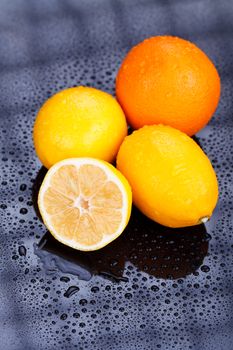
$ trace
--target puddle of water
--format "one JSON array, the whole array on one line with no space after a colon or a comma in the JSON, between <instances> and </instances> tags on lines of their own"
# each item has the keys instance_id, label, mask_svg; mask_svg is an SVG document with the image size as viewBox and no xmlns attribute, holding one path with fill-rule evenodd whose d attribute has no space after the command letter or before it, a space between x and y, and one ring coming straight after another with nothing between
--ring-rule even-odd
<instances>
[{"instance_id":1,"label":"puddle of water","mask_svg":"<svg viewBox=\"0 0 233 350\"><path fill-rule=\"evenodd\" d=\"M167 278L174 279L181 278L196 271L201 265L208 251L208 242L210 237L207 233L204 225L200 225L192 227L179 229L172 229L161 226L148 219L134 208L129 224L124 233L116 240L107 246L95 252L83 252L75 250L60 243L48 232L44 236L38 245L34 244L34 252L40 259L47 273L51 274L58 270L64 273L74 275L83 280L90 280L92 276L97 274L107 278L119 281L127 281L128 279L124 274L125 265L128 261L141 271L145 272L158 278Z\"/></svg>"}]
</instances>

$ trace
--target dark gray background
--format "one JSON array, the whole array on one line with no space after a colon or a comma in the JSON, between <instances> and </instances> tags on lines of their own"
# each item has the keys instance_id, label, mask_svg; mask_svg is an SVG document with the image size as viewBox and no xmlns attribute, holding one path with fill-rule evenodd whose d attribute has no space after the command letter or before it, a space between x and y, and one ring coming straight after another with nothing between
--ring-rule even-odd
<instances>
[{"instance_id":1,"label":"dark gray background","mask_svg":"<svg viewBox=\"0 0 233 350\"><path fill-rule=\"evenodd\" d=\"M0 270L0 350L69 349L106 349L119 350L151 349L233 350L233 327L232 250L233 246L232 225L232 135L233 73L232 69L233 53L233 2L229 0L79 0L0 0L0 95L1 187L0 210L1 219ZM98 259L110 259L108 271L115 265L121 265L119 270L129 281L114 282L96 274L90 281L79 280L77 276L62 273L56 267L54 273L48 274L35 253L33 245L39 242L46 232L35 211L35 193L32 201L33 186L39 186L38 173L41 166L34 152L32 140L32 126L38 109L47 98L60 89L80 84L93 86L114 94L114 80L121 61L130 47L147 37L160 34L177 35L193 41L208 54L215 64L221 76L222 94L218 109L210 124L198 136L198 140L212 161L218 175L220 190L219 202L211 221L206 224L207 235L203 227L193 231L189 229L176 233L166 230L144 218L135 210L125 236L101 253L103 257L92 255L92 271ZM69 298L64 297L65 290L72 285L80 287L80 291ZM26 256L21 256L18 250L21 245L26 247ZM69 277L69 281L59 280L65 276Z\"/></svg>"}]
</instances>

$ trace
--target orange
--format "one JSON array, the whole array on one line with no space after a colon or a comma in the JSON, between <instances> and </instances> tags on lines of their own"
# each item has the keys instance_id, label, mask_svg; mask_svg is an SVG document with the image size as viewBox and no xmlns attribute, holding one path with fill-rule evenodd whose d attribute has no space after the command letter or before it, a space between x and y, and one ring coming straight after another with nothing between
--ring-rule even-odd
<instances>
[{"instance_id":1,"label":"orange","mask_svg":"<svg viewBox=\"0 0 233 350\"><path fill-rule=\"evenodd\" d=\"M71 159L67 159L57 163L48 171L39 191L38 203L41 215L46 226L56 239L65 244L76 249L88 251L100 249L115 239L122 233L128 222L131 213L132 195L130 187L127 181L121 173L109 163L100 160L89 158L75 158Z\"/></svg>"},{"instance_id":2,"label":"orange","mask_svg":"<svg viewBox=\"0 0 233 350\"><path fill-rule=\"evenodd\" d=\"M144 214L153 220L165 226L176 228L195 225L206 222L211 216L217 202L218 194L218 187L216 175L208 158L194 140L182 132L169 126L157 125L145 126L126 137L121 146L117 158L117 167L126 178L131 186L133 194L133 202Z\"/></svg>"},{"instance_id":3,"label":"orange","mask_svg":"<svg viewBox=\"0 0 233 350\"><path fill-rule=\"evenodd\" d=\"M116 100L108 93L93 88L78 86L80 87L70 88L57 93L46 101L39 111L35 122L33 135L35 148L37 154L44 166L48 168L57 162L64 159L74 157L92 157L101 159L110 162L114 160L121 143L127 134L127 123L122 109Z\"/></svg>"},{"instance_id":4,"label":"orange","mask_svg":"<svg viewBox=\"0 0 233 350\"><path fill-rule=\"evenodd\" d=\"M196 133L206 125L217 108L220 96L220 79L217 71L213 64L206 54L191 42L177 37L167 36L158 36L147 39L131 49L125 58L118 72L116 82L116 92L117 98L121 105L131 126L136 129L146 125L159 124L159 123L172 126L182 131L191 136Z\"/></svg>"}]
</instances>

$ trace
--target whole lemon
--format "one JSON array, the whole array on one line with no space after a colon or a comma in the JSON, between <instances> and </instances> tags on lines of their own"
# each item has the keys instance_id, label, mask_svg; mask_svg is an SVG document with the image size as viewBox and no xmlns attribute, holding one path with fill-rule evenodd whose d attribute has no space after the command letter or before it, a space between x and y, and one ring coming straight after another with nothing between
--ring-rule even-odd
<instances>
[{"instance_id":1,"label":"whole lemon","mask_svg":"<svg viewBox=\"0 0 233 350\"><path fill-rule=\"evenodd\" d=\"M108 93L93 88L78 86L80 87L69 88L54 95L46 101L39 111L35 122L33 135L35 148L37 155L45 167L49 168L58 161L68 158L77 157L92 157L101 159L109 162L113 161L124 138L127 134L127 123L123 112L117 101Z\"/></svg>"},{"instance_id":2,"label":"whole lemon","mask_svg":"<svg viewBox=\"0 0 233 350\"><path fill-rule=\"evenodd\" d=\"M132 48L125 58L118 72L116 82L116 95L125 113L129 123L133 128L137 129L145 125L162 124L171 126L180 130L189 135L193 135L206 125L216 110L220 96L220 79L217 71L214 65L204 52L192 43L181 38L170 36L156 36L147 39Z\"/></svg>"},{"instance_id":3,"label":"whole lemon","mask_svg":"<svg viewBox=\"0 0 233 350\"><path fill-rule=\"evenodd\" d=\"M218 196L218 185L216 176L212 166L208 158L194 140L182 132L169 126L157 125L146 126L134 132L123 141L117 156L117 167L128 180L132 188L134 204L148 217L161 224L170 227L182 227L195 225L207 221L210 217L216 205Z\"/></svg>"}]
</instances>

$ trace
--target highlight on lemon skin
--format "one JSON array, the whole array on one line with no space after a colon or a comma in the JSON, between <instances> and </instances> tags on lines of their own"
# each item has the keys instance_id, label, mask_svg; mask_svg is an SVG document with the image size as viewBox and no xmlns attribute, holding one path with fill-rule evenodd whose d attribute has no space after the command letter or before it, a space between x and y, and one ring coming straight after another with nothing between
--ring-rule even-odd
<instances>
[{"instance_id":1,"label":"highlight on lemon skin","mask_svg":"<svg viewBox=\"0 0 233 350\"><path fill-rule=\"evenodd\" d=\"M208 158L195 141L180 131L168 126L158 125L152 126L145 126L126 137L121 146L117 156L117 167L127 179L131 186L133 194L133 202L144 214L153 220L165 226L177 228L182 227L191 226L206 222L211 216L216 205L218 197L218 187L217 178L213 168Z\"/></svg>"},{"instance_id":2,"label":"highlight on lemon skin","mask_svg":"<svg viewBox=\"0 0 233 350\"><path fill-rule=\"evenodd\" d=\"M89 251L100 249L119 237L126 227L130 217L132 205L132 194L130 186L128 182L125 178L117 169L107 162L91 158L73 158L61 161L51 167L46 175L39 191L38 202L39 209L44 222L51 234L60 242L78 250Z\"/></svg>"},{"instance_id":3,"label":"highlight on lemon skin","mask_svg":"<svg viewBox=\"0 0 233 350\"><path fill-rule=\"evenodd\" d=\"M110 162L114 161L119 148L124 138L127 134L127 125L124 113L121 107L114 97L107 93L94 88L79 86L61 91L49 98L43 105L39 111L35 121L33 133L34 144L37 155L44 166L49 169L53 164L64 159L75 157L91 157L101 159Z\"/></svg>"}]
</instances>

